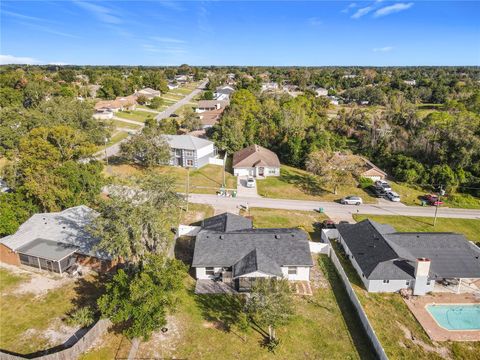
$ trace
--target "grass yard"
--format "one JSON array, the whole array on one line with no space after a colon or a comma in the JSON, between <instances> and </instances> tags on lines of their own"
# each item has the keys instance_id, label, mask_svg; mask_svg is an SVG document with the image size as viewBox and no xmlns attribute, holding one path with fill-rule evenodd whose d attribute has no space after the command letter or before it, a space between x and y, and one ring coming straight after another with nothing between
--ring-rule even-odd
<instances>
[{"instance_id":1,"label":"grass yard","mask_svg":"<svg viewBox=\"0 0 480 360\"><path fill-rule=\"evenodd\" d=\"M223 181L223 167L216 165L207 165L199 169L190 170L190 193L199 193L216 194L222 185ZM182 192L186 192L187 170L181 167L165 166L159 166L153 170L162 174L167 174L174 177L178 186L177 187L177 191ZM105 169L107 175L126 178L125 177L136 175L141 175L144 170L138 166L126 165L114 165ZM226 171L225 175L227 188L232 189L236 188L236 177Z\"/></svg>"},{"instance_id":2,"label":"grass yard","mask_svg":"<svg viewBox=\"0 0 480 360\"><path fill-rule=\"evenodd\" d=\"M112 120L108 122L111 123L114 127L119 128L124 128L128 129L137 130L141 128L141 125L136 125L131 123L118 120Z\"/></svg>"},{"instance_id":3,"label":"grass yard","mask_svg":"<svg viewBox=\"0 0 480 360\"><path fill-rule=\"evenodd\" d=\"M153 118L155 114L139 110L136 110L132 111L119 111L114 115L121 118L123 118L134 121L143 122L143 123L149 118Z\"/></svg>"},{"instance_id":4,"label":"grass yard","mask_svg":"<svg viewBox=\"0 0 480 360\"><path fill-rule=\"evenodd\" d=\"M0 309L0 348L8 351L12 351L21 354L27 354L59 345L58 340L55 344L56 334L64 324L63 320L69 312L90 302L98 296L101 290L98 280L93 277L88 277L67 283L55 289L50 290L45 294L38 295L30 292L14 293L15 288L28 280L28 276L20 276L5 269L0 269L1 286Z\"/></svg>"},{"instance_id":5,"label":"grass yard","mask_svg":"<svg viewBox=\"0 0 480 360\"><path fill-rule=\"evenodd\" d=\"M7 158L1 157L0 158L0 171L2 171L5 166L9 163L9 160L5 159Z\"/></svg>"},{"instance_id":6,"label":"grass yard","mask_svg":"<svg viewBox=\"0 0 480 360\"><path fill-rule=\"evenodd\" d=\"M282 228L297 227L306 231L310 236L313 241L320 241L320 233L315 231L314 223L321 222L328 218L325 214L321 214L313 211L305 211L287 210L260 208L249 208L249 214L243 211L242 215L249 215L253 217L253 223L256 228Z\"/></svg>"},{"instance_id":7,"label":"grass yard","mask_svg":"<svg viewBox=\"0 0 480 360\"><path fill-rule=\"evenodd\" d=\"M357 222L367 218L383 224L388 224L394 227L397 231L404 232L455 232L463 234L470 240L480 242L480 220L470 219L444 218L438 218L435 228L433 225L433 218L427 217L420 217L380 215L362 215L352 215Z\"/></svg>"},{"instance_id":8,"label":"grass yard","mask_svg":"<svg viewBox=\"0 0 480 360\"><path fill-rule=\"evenodd\" d=\"M432 342L421 326L410 311L399 294L377 293L369 293L364 289L360 279L350 262L344 256L339 244L333 243L334 248L365 311L381 343L390 359L415 359L419 360L446 359L457 359L472 360L477 359L480 352L480 342Z\"/></svg>"},{"instance_id":9,"label":"grass yard","mask_svg":"<svg viewBox=\"0 0 480 360\"><path fill-rule=\"evenodd\" d=\"M194 224L206 218L214 216L214 209L211 205L193 203L189 203L188 213L184 213L181 220L181 224Z\"/></svg>"},{"instance_id":10,"label":"grass yard","mask_svg":"<svg viewBox=\"0 0 480 360\"><path fill-rule=\"evenodd\" d=\"M273 198L308 200L329 201L333 201L338 200L347 195L357 195L362 197L364 203L376 203L377 200L362 189L353 185L349 186L343 186L339 187L337 195L333 194L333 189L326 189L321 186L318 177L306 171L294 168L286 165L282 165L281 170L281 176L277 177L269 177L266 179L257 181L258 193L263 196Z\"/></svg>"}]
</instances>

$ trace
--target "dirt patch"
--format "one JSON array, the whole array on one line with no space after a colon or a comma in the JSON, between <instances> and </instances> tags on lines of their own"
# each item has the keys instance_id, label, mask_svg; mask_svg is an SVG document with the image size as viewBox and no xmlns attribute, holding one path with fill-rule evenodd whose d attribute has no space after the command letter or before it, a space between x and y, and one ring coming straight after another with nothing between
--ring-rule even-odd
<instances>
[{"instance_id":1,"label":"dirt patch","mask_svg":"<svg viewBox=\"0 0 480 360\"><path fill-rule=\"evenodd\" d=\"M168 331L162 331L160 330L153 333L149 341L141 343L136 357L143 358L170 358L175 351L181 334L181 325L179 321L175 316L169 315L167 318L167 325L163 328Z\"/></svg>"},{"instance_id":2,"label":"dirt patch","mask_svg":"<svg viewBox=\"0 0 480 360\"><path fill-rule=\"evenodd\" d=\"M69 326L59 318L56 318L49 323L47 329L37 330L39 329L29 329L23 333L21 337L26 341L33 338L44 339L47 344L47 347L53 347L61 345L65 343L74 336L79 329L79 327L75 327ZM73 341L76 342L77 338Z\"/></svg>"},{"instance_id":3,"label":"dirt patch","mask_svg":"<svg viewBox=\"0 0 480 360\"><path fill-rule=\"evenodd\" d=\"M439 346L440 345L434 346L430 345L415 337L407 327L397 321L397 326L403 331L405 338L410 340L416 345L420 347L427 352L433 352L438 354L444 359L452 359L450 350L447 348ZM407 347L404 343L399 344L403 347Z\"/></svg>"},{"instance_id":4,"label":"dirt patch","mask_svg":"<svg viewBox=\"0 0 480 360\"><path fill-rule=\"evenodd\" d=\"M224 331L228 330L227 329L227 328L223 322L219 321L204 321L202 325L203 325L204 328L208 328Z\"/></svg>"},{"instance_id":5,"label":"dirt patch","mask_svg":"<svg viewBox=\"0 0 480 360\"><path fill-rule=\"evenodd\" d=\"M329 283L322 272L318 265L318 255L314 256L313 257L313 261L314 265L310 270L310 284L314 292L317 289L325 289L329 287Z\"/></svg>"}]
</instances>

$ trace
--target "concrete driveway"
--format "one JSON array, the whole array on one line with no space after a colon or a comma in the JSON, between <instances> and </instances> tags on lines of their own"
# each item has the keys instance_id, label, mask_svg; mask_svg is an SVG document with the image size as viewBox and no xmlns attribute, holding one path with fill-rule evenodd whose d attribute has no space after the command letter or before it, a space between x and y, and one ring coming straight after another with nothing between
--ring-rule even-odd
<instances>
[{"instance_id":1,"label":"concrete driveway","mask_svg":"<svg viewBox=\"0 0 480 360\"><path fill-rule=\"evenodd\" d=\"M260 198L257 191L257 187L252 188L248 188L246 185L247 181L247 176L238 176L237 179L237 197L245 198L243 197L252 198Z\"/></svg>"}]
</instances>

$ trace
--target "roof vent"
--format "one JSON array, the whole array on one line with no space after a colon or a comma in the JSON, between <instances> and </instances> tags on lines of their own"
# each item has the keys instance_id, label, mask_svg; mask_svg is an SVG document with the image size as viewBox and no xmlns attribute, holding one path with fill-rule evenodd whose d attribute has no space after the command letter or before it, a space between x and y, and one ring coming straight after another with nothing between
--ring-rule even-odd
<instances>
[{"instance_id":1,"label":"roof vent","mask_svg":"<svg viewBox=\"0 0 480 360\"><path fill-rule=\"evenodd\" d=\"M219 236L220 239L224 239L224 236L222 235Z\"/></svg>"},{"instance_id":2,"label":"roof vent","mask_svg":"<svg viewBox=\"0 0 480 360\"><path fill-rule=\"evenodd\" d=\"M275 236L276 239L279 239L280 237L277 233Z\"/></svg>"}]
</instances>

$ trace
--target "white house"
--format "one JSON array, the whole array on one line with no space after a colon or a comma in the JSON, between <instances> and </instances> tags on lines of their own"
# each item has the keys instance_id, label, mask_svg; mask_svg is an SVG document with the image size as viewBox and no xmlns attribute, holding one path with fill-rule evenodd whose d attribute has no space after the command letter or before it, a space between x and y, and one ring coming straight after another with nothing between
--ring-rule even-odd
<instances>
[{"instance_id":1,"label":"white house","mask_svg":"<svg viewBox=\"0 0 480 360\"><path fill-rule=\"evenodd\" d=\"M197 113L201 113L207 111L211 111L218 110L225 107L226 103L224 101L216 100L200 100L197 105L197 106L195 110Z\"/></svg>"},{"instance_id":2,"label":"white house","mask_svg":"<svg viewBox=\"0 0 480 360\"><path fill-rule=\"evenodd\" d=\"M441 282L445 280L480 279L480 248L465 239L463 235L452 233L428 233L424 232L414 233L406 233L396 232L394 228L388 225L382 225L368 219L356 224L337 224L338 238L346 254L362 281L368 292L396 292L403 289L412 289L414 295L423 295L434 290L435 281Z\"/></svg>"},{"instance_id":3,"label":"white house","mask_svg":"<svg viewBox=\"0 0 480 360\"><path fill-rule=\"evenodd\" d=\"M161 96L161 92L159 90L155 90L147 87L137 91L133 94L137 97L141 96L142 95L146 97L146 98L150 100L156 97L160 97Z\"/></svg>"},{"instance_id":4,"label":"white house","mask_svg":"<svg viewBox=\"0 0 480 360\"><path fill-rule=\"evenodd\" d=\"M254 229L251 219L229 213L225 213L203 220L201 229L196 236L192 266L195 270L196 279L202 281L215 281L220 282L238 291L249 291L253 283L259 278L282 278L292 281L309 281L310 275L310 269L313 265L307 234L302 230L296 228L288 229Z\"/></svg>"},{"instance_id":5,"label":"white house","mask_svg":"<svg viewBox=\"0 0 480 360\"><path fill-rule=\"evenodd\" d=\"M273 152L265 148L258 145L251 145L233 154L233 167L235 176L252 176L257 177L280 176L280 162L277 155Z\"/></svg>"},{"instance_id":6,"label":"white house","mask_svg":"<svg viewBox=\"0 0 480 360\"><path fill-rule=\"evenodd\" d=\"M214 99L217 100L223 100L227 101L229 100L231 95L235 90L234 88L228 85L223 86L217 87L214 93Z\"/></svg>"},{"instance_id":7,"label":"white house","mask_svg":"<svg viewBox=\"0 0 480 360\"><path fill-rule=\"evenodd\" d=\"M274 91L279 89L279 87L278 83L274 82L266 82L268 83L263 83L261 89L262 92L267 91Z\"/></svg>"}]
</instances>

